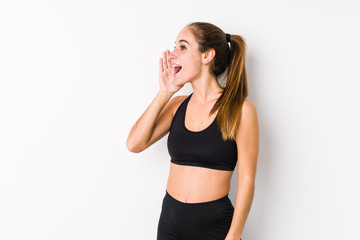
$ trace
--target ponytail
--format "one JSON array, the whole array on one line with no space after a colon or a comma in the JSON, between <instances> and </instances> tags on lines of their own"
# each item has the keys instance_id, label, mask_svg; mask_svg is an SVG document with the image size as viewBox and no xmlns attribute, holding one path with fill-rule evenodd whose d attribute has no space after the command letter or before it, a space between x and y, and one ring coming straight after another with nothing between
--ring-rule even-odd
<instances>
[{"instance_id":1,"label":"ponytail","mask_svg":"<svg viewBox=\"0 0 360 240\"><path fill-rule=\"evenodd\" d=\"M213 109L219 109L218 116L217 115L220 128L223 136L223 140L234 139L238 128L241 116L241 112L243 103L248 95L248 91L246 70L245 65L246 45L244 40L241 36L237 35L231 35L230 48L230 63L228 67L227 80L226 85L222 94L214 105Z\"/></svg>"}]
</instances>

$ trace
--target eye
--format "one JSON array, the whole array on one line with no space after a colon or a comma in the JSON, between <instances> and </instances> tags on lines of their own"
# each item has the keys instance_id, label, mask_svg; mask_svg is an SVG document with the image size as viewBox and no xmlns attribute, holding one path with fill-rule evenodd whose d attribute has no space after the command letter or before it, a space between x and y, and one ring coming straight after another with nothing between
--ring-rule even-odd
<instances>
[{"instance_id":1,"label":"eye","mask_svg":"<svg viewBox=\"0 0 360 240\"><path fill-rule=\"evenodd\" d=\"M185 50L187 48L185 46L181 45L180 48L181 50ZM174 46L174 49L176 49L176 46Z\"/></svg>"}]
</instances>

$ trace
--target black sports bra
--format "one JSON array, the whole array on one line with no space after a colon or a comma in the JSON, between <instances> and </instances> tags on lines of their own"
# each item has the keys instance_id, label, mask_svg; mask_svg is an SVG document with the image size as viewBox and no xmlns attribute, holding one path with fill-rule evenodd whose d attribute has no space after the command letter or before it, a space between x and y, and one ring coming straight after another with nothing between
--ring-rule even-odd
<instances>
[{"instance_id":1,"label":"black sports bra","mask_svg":"<svg viewBox=\"0 0 360 240\"><path fill-rule=\"evenodd\" d=\"M233 140L224 141L217 123L217 116L214 120L208 127L203 130L195 132L188 130L185 126L185 114L188 103L193 93L191 93L180 105L174 115L171 125L167 141L168 151L171 157L171 162L177 164L202 167L221 170L234 170L237 162L237 143Z\"/></svg>"}]
</instances>

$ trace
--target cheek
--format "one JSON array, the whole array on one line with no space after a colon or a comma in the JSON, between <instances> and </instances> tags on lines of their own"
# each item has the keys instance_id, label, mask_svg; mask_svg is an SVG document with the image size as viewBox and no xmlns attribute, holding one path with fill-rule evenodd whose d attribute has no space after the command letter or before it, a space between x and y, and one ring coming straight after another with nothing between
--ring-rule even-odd
<instances>
[{"instance_id":1,"label":"cheek","mask_svg":"<svg viewBox=\"0 0 360 240\"><path fill-rule=\"evenodd\" d=\"M190 64L187 64L189 68L190 69L192 70L190 71L196 71L194 72L200 71L202 65L201 58L200 60L199 56L191 56L191 57L188 62Z\"/></svg>"},{"instance_id":2,"label":"cheek","mask_svg":"<svg viewBox=\"0 0 360 240\"><path fill-rule=\"evenodd\" d=\"M201 66L203 65L199 62L194 62L191 67L191 71L196 74L200 72L201 70Z\"/></svg>"},{"instance_id":3,"label":"cheek","mask_svg":"<svg viewBox=\"0 0 360 240\"><path fill-rule=\"evenodd\" d=\"M183 71L187 73L185 74L192 75L197 74L200 70L200 68L198 64L193 62L189 62L186 64L187 65L182 67L187 70Z\"/></svg>"},{"instance_id":4,"label":"cheek","mask_svg":"<svg viewBox=\"0 0 360 240\"><path fill-rule=\"evenodd\" d=\"M188 55L181 59L181 60L184 72L182 74L187 76L188 77L192 77L196 75L198 75L201 70L202 63L199 55L191 54Z\"/></svg>"}]
</instances>

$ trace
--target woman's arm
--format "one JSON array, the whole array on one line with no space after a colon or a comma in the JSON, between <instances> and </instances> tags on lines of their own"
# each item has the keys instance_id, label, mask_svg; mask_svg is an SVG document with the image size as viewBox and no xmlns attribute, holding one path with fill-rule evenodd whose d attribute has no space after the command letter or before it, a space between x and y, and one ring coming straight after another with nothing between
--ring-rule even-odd
<instances>
[{"instance_id":1,"label":"woman's arm","mask_svg":"<svg viewBox=\"0 0 360 240\"><path fill-rule=\"evenodd\" d=\"M136 153L138 153L142 151L165 135L169 130L171 124L172 116L171 106L172 106L170 99L174 94L173 92L166 92L159 90L152 102L141 116L135 123L132 127L126 142L126 145L129 151Z\"/></svg>"},{"instance_id":2,"label":"woman's arm","mask_svg":"<svg viewBox=\"0 0 360 240\"><path fill-rule=\"evenodd\" d=\"M240 240L253 200L255 188L255 181L257 162L259 147L259 125L255 106L249 101L245 99L242 109L242 114L239 127L236 135L236 139L238 154L238 186L235 205L234 209L234 213L229 231L225 240Z\"/></svg>"},{"instance_id":3,"label":"woman's arm","mask_svg":"<svg viewBox=\"0 0 360 240\"><path fill-rule=\"evenodd\" d=\"M184 83L178 85L175 81L175 67L171 65L170 54L170 50L163 51L163 58L159 58L159 79L160 89L154 99L146 110L136 122L131 129L125 145L131 152L138 153L142 151L164 136L170 129L173 113L173 105L178 101L179 97L175 97L170 100L174 93L181 89Z\"/></svg>"}]
</instances>

